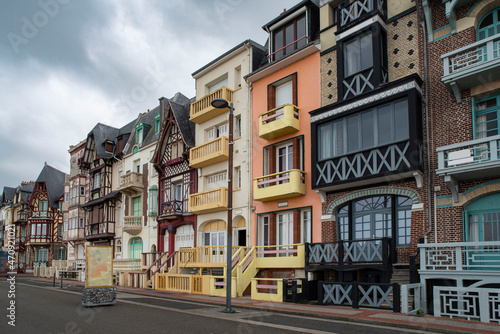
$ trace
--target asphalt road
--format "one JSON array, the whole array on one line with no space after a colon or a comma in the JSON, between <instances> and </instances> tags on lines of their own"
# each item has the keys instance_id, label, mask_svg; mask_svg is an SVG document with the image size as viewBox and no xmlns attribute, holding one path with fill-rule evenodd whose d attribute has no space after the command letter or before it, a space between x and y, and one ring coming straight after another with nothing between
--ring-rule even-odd
<instances>
[{"instance_id":1,"label":"asphalt road","mask_svg":"<svg viewBox=\"0 0 500 334\"><path fill-rule=\"evenodd\" d=\"M221 312L222 307L196 302L184 301L171 298L158 298L119 292L117 305L89 308L81 306L81 288L74 286L64 287L64 289L54 288L48 283L18 278L15 285L15 297L9 296L12 287L4 280L0 281L0 333L49 333L53 334L66 333L78 334L84 333L204 333L278 334L283 333L333 333L366 334L427 333L422 331L398 330L377 326L359 325L338 321L301 316L288 315L264 311L235 308L236 314L225 314ZM15 303L15 328L7 323L13 321L7 317L11 311L7 309L13 299Z\"/></svg>"}]
</instances>

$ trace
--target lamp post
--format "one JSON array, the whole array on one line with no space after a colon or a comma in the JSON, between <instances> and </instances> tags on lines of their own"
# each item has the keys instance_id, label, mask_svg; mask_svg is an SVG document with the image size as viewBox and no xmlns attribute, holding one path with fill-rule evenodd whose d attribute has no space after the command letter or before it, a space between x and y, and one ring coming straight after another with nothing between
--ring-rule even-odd
<instances>
[{"instance_id":1,"label":"lamp post","mask_svg":"<svg viewBox=\"0 0 500 334\"><path fill-rule=\"evenodd\" d=\"M231 272L232 266L232 196L233 160L233 137L234 113L233 103L221 98L216 98L211 101L211 105L215 108L219 109L229 108L229 137L228 172L228 193L227 238L227 249L226 272L226 308L221 312L228 313L232 313L236 312L231 307L231 294L232 276Z\"/></svg>"}]
</instances>

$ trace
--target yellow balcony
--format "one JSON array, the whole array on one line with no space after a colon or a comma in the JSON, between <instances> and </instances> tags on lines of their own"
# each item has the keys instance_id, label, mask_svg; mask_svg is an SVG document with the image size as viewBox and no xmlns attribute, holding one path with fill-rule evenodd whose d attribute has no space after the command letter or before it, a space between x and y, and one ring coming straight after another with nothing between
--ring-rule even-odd
<instances>
[{"instance_id":1,"label":"yellow balcony","mask_svg":"<svg viewBox=\"0 0 500 334\"><path fill-rule=\"evenodd\" d=\"M229 150L229 141L227 137L223 136L196 147L190 150L190 167L195 168L200 168L215 164L224 161L228 160Z\"/></svg>"},{"instance_id":2,"label":"yellow balcony","mask_svg":"<svg viewBox=\"0 0 500 334\"><path fill-rule=\"evenodd\" d=\"M124 219L123 231L128 233L132 235L136 235L140 233L142 229L142 216L125 216Z\"/></svg>"},{"instance_id":3,"label":"yellow balcony","mask_svg":"<svg viewBox=\"0 0 500 334\"><path fill-rule=\"evenodd\" d=\"M290 104L288 104L271 110L259 116L259 137L267 140L271 140L297 131L300 129L299 122L299 108Z\"/></svg>"},{"instance_id":4,"label":"yellow balcony","mask_svg":"<svg viewBox=\"0 0 500 334\"><path fill-rule=\"evenodd\" d=\"M120 184L118 188L121 192L127 195L131 196L135 194L141 193L144 187L143 180L143 175L135 172L131 172L121 176L120 180Z\"/></svg>"},{"instance_id":5,"label":"yellow balcony","mask_svg":"<svg viewBox=\"0 0 500 334\"><path fill-rule=\"evenodd\" d=\"M200 124L206 121L229 111L229 108L215 108L211 106L211 102L213 99L220 98L224 99L231 103L233 99L233 91L225 87L219 89L208 95L207 95L191 104L190 111L190 120L196 124Z\"/></svg>"},{"instance_id":6,"label":"yellow balcony","mask_svg":"<svg viewBox=\"0 0 500 334\"><path fill-rule=\"evenodd\" d=\"M268 175L254 179L254 200L264 202L291 198L305 195L306 191L305 176L305 172L296 169Z\"/></svg>"},{"instance_id":7,"label":"yellow balcony","mask_svg":"<svg viewBox=\"0 0 500 334\"><path fill-rule=\"evenodd\" d=\"M202 214L215 212L220 211L227 210L228 202L228 191L227 187L223 187L217 189L189 195L189 212L196 214Z\"/></svg>"}]
</instances>

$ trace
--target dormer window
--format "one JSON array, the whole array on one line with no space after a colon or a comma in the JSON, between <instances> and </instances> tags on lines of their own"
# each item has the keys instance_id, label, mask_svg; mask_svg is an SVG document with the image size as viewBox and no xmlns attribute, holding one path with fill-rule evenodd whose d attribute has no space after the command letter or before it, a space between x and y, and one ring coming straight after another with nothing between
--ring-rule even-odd
<instances>
[{"instance_id":1,"label":"dormer window","mask_svg":"<svg viewBox=\"0 0 500 334\"><path fill-rule=\"evenodd\" d=\"M141 122L135 126L136 132L135 143L138 145L142 144L143 140L144 128L144 124Z\"/></svg>"},{"instance_id":2,"label":"dormer window","mask_svg":"<svg viewBox=\"0 0 500 334\"><path fill-rule=\"evenodd\" d=\"M106 152L111 153L113 153L114 147L115 143L111 141L107 141L105 144Z\"/></svg>"},{"instance_id":3,"label":"dormer window","mask_svg":"<svg viewBox=\"0 0 500 334\"><path fill-rule=\"evenodd\" d=\"M280 59L307 44L308 40L307 32L306 15L302 14L291 21L277 28L272 30L272 37L271 62Z\"/></svg>"},{"instance_id":4,"label":"dormer window","mask_svg":"<svg viewBox=\"0 0 500 334\"><path fill-rule=\"evenodd\" d=\"M160 113L156 114L154 118L155 122L155 133L158 133L159 132L160 124L160 114L158 114Z\"/></svg>"}]
</instances>

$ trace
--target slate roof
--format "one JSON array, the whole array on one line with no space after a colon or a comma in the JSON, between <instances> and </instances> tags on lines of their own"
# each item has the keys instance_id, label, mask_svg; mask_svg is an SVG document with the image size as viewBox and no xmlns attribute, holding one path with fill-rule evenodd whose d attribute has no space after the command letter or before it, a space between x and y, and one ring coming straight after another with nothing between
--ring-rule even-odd
<instances>
[{"instance_id":1,"label":"slate roof","mask_svg":"<svg viewBox=\"0 0 500 334\"><path fill-rule=\"evenodd\" d=\"M180 93L177 93L172 99L168 101L174 115L175 119L184 141L187 146L191 148L195 147L195 124L189 120L190 114L190 105L194 100L196 98L189 99Z\"/></svg>"},{"instance_id":2,"label":"slate roof","mask_svg":"<svg viewBox=\"0 0 500 334\"><path fill-rule=\"evenodd\" d=\"M288 16L292 14L297 10L301 8L305 5L310 5L308 6L314 5L318 7L320 7L320 5L319 0L303 0L289 9L283 12L278 16L269 22L262 26L262 30L263 29L267 32L269 27L280 21Z\"/></svg>"},{"instance_id":3,"label":"slate roof","mask_svg":"<svg viewBox=\"0 0 500 334\"><path fill-rule=\"evenodd\" d=\"M29 198L34 189L35 184L31 182L30 183L23 185L18 186L16 189L16 193L17 195L20 191L21 193L21 201L23 201L28 204Z\"/></svg>"},{"instance_id":4,"label":"slate roof","mask_svg":"<svg viewBox=\"0 0 500 334\"><path fill-rule=\"evenodd\" d=\"M119 131L119 129L100 123L99 123L90 131L93 135L96 149L97 156L103 159L109 159L113 157L114 153L106 151L106 146L105 144L107 140L111 140L116 145L117 141L116 141Z\"/></svg>"},{"instance_id":5,"label":"slate roof","mask_svg":"<svg viewBox=\"0 0 500 334\"><path fill-rule=\"evenodd\" d=\"M56 203L57 199L64 194L64 188L65 178L66 174L52 167L45 163L45 164L41 172L36 181L37 182L45 182L47 189L49 200L51 207L56 208L59 206Z\"/></svg>"},{"instance_id":6,"label":"slate roof","mask_svg":"<svg viewBox=\"0 0 500 334\"><path fill-rule=\"evenodd\" d=\"M5 186L3 191L1 200L0 205L6 205L12 203L14 198L16 189L11 187L7 187Z\"/></svg>"}]
</instances>

